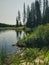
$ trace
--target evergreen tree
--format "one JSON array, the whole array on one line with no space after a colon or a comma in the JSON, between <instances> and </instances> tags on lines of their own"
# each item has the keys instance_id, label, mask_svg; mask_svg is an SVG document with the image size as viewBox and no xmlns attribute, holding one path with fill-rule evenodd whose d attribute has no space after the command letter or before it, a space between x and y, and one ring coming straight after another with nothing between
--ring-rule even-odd
<instances>
[{"instance_id":1,"label":"evergreen tree","mask_svg":"<svg viewBox=\"0 0 49 65\"><path fill-rule=\"evenodd\" d=\"M35 4L33 2L31 5L31 18L32 24L31 22L33 28L35 25Z\"/></svg>"},{"instance_id":2,"label":"evergreen tree","mask_svg":"<svg viewBox=\"0 0 49 65\"><path fill-rule=\"evenodd\" d=\"M43 4L41 2L43 1L39 0L40 10L41 12L42 10L40 9L42 9L41 5Z\"/></svg>"},{"instance_id":3,"label":"evergreen tree","mask_svg":"<svg viewBox=\"0 0 49 65\"><path fill-rule=\"evenodd\" d=\"M48 0L46 0L46 10L48 7Z\"/></svg>"},{"instance_id":4,"label":"evergreen tree","mask_svg":"<svg viewBox=\"0 0 49 65\"><path fill-rule=\"evenodd\" d=\"M48 7L45 12L45 23L49 23L49 7Z\"/></svg>"},{"instance_id":5,"label":"evergreen tree","mask_svg":"<svg viewBox=\"0 0 49 65\"><path fill-rule=\"evenodd\" d=\"M23 26L22 25L21 21L19 26Z\"/></svg>"},{"instance_id":6,"label":"evergreen tree","mask_svg":"<svg viewBox=\"0 0 49 65\"><path fill-rule=\"evenodd\" d=\"M48 4L48 0L44 0L43 3L43 24L44 24L48 23L49 19L49 9Z\"/></svg>"},{"instance_id":7,"label":"evergreen tree","mask_svg":"<svg viewBox=\"0 0 49 65\"><path fill-rule=\"evenodd\" d=\"M16 17L16 27L20 26L19 25L18 21L18 17Z\"/></svg>"},{"instance_id":8,"label":"evergreen tree","mask_svg":"<svg viewBox=\"0 0 49 65\"><path fill-rule=\"evenodd\" d=\"M27 10L27 21L26 25L31 28L35 26L35 4L33 2L31 5L31 11L28 5Z\"/></svg>"},{"instance_id":9,"label":"evergreen tree","mask_svg":"<svg viewBox=\"0 0 49 65\"><path fill-rule=\"evenodd\" d=\"M30 9L28 4L27 9L27 19L26 26L28 26L29 19L29 15Z\"/></svg>"},{"instance_id":10,"label":"evergreen tree","mask_svg":"<svg viewBox=\"0 0 49 65\"><path fill-rule=\"evenodd\" d=\"M41 6L41 0L39 0L40 8Z\"/></svg>"},{"instance_id":11,"label":"evergreen tree","mask_svg":"<svg viewBox=\"0 0 49 65\"><path fill-rule=\"evenodd\" d=\"M42 24L45 24L45 16L46 4L46 0L43 0L43 19Z\"/></svg>"},{"instance_id":12,"label":"evergreen tree","mask_svg":"<svg viewBox=\"0 0 49 65\"><path fill-rule=\"evenodd\" d=\"M45 23L48 23L49 21L49 9L48 4L48 0L46 0L46 5L45 16Z\"/></svg>"},{"instance_id":13,"label":"evergreen tree","mask_svg":"<svg viewBox=\"0 0 49 65\"><path fill-rule=\"evenodd\" d=\"M25 4L24 2L24 7L23 18L23 23L25 26L26 18L26 12L25 8Z\"/></svg>"},{"instance_id":14,"label":"evergreen tree","mask_svg":"<svg viewBox=\"0 0 49 65\"><path fill-rule=\"evenodd\" d=\"M31 10L29 13L27 24L26 22L27 27L32 28L32 24L31 17Z\"/></svg>"},{"instance_id":15,"label":"evergreen tree","mask_svg":"<svg viewBox=\"0 0 49 65\"><path fill-rule=\"evenodd\" d=\"M18 11L18 20L19 26L21 21L20 11Z\"/></svg>"},{"instance_id":16,"label":"evergreen tree","mask_svg":"<svg viewBox=\"0 0 49 65\"><path fill-rule=\"evenodd\" d=\"M46 1L46 0L43 0L43 18L45 14L46 4L45 5Z\"/></svg>"},{"instance_id":17,"label":"evergreen tree","mask_svg":"<svg viewBox=\"0 0 49 65\"><path fill-rule=\"evenodd\" d=\"M28 21L30 9L28 4L27 9L27 21Z\"/></svg>"},{"instance_id":18,"label":"evergreen tree","mask_svg":"<svg viewBox=\"0 0 49 65\"><path fill-rule=\"evenodd\" d=\"M20 11L18 11L18 19L20 22Z\"/></svg>"},{"instance_id":19,"label":"evergreen tree","mask_svg":"<svg viewBox=\"0 0 49 65\"><path fill-rule=\"evenodd\" d=\"M35 14L36 18L36 25L41 24L41 16L40 5L38 1L35 1L35 6L36 16Z\"/></svg>"}]
</instances>

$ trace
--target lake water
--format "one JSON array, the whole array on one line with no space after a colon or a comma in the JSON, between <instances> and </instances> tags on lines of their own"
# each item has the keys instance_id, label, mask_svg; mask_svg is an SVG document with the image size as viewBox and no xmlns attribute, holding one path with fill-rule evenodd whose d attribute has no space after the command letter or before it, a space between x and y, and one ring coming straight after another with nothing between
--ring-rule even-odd
<instances>
[{"instance_id":1,"label":"lake water","mask_svg":"<svg viewBox=\"0 0 49 65\"><path fill-rule=\"evenodd\" d=\"M27 35L25 33L24 31L20 32L18 32L14 30L7 30L5 31L0 31L0 51L2 49L6 50L7 55L8 54L12 54L15 53L19 51L19 48L16 46L12 46L12 45L17 43L17 41Z\"/></svg>"}]
</instances>

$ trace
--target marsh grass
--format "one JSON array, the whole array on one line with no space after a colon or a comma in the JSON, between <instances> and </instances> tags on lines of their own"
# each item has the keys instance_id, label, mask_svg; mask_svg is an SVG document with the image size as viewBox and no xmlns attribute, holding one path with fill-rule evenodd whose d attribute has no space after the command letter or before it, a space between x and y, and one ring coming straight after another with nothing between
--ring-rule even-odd
<instances>
[{"instance_id":1,"label":"marsh grass","mask_svg":"<svg viewBox=\"0 0 49 65\"><path fill-rule=\"evenodd\" d=\"M5 44L5 50L2 45L2 49L0 51L0 65L5 65L3 64L7 65L5 60L7 56L6 51L6 46Z\"/></svg>"}]
</instances>

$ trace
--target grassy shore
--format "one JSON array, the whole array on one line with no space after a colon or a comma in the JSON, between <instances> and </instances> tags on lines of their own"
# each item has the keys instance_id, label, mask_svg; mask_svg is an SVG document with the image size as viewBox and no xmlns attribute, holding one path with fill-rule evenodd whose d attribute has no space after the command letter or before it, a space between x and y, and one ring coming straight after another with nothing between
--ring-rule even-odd
<instances>
[{"instance_id":1,"label":"grassy shore","mask_svg":"<svg viewBox=\"0 0 49 65\"><path fill-rule=\"evenodd\" d=\"M0 27L0 30L23 30L24 27Z\"/></svg>"},{"instance_id":2,"label":"grassy shore","mask_svg":"<svg viewBox=\"0 0 49 65\"><path fill-rule=\"evenodd\" d=\"M22 39L20 39L17 43L18 46L23 47L38 47L49 46L48 42L49 44L49 24L45 24L47 25L39 25L38 27L34 28L33 32L30 34L28 32L27 36Z\"/></svg>"},{"instance_id":3,"label":"grassy shore","mask_svg":"<svg viewBox=\"0 0 49 65\"><path fill-rule=\"evenodd\" d=\"M24 26L20 26L22 27L0 27L0 31L3 30L12 30L21 31L25 30L23 31L31 31L31 29Z\"/></svg>"},{"instance_id":4,"label":"grassy shore","mask_svg":"<svg viewBox=\"0 0 49 65\"><path fill-rule=\"evenodd\" d=\"M30 33L27 33L27 36L22 39L19 40L17 44L18 46L20 46L20 47L24 47L25 49L23 50L23 52L21 52L20 54L19 53L18 54L10 55L9 56L4 56L4 52L2 57L2 54L0 55L0 65L49 65L49 24L46 24L46 25L39 25L39 26L31 30L33 30L31 34ZM30 28L26 29L26 28L21 28L21 29L28 30ZM20 29L19 27L18 29ZM3 63L4 60L4 63ZM7 57L5 58L5 57ZM13 29L12 30L13 30ZM2 63L2 64L1 63Z\"/></svg>"},{"instance_id":5,"label":"grassy shore","mask_svg":"<svg viewBox=\"0 0 49 65\"><path fill-rule=\"evenodd\" d=\"M8 55L8 56L6 56L5 57L3 56L0 58L0 65L4 64L3 65L33 65L34 64L34 65L48 65L49 62L49 50L47 49L47 47L43 47L42 49L39 49L39 48L27 48L23 50L23 52L21 54ZM4 55L4 54L3 54ZM3 62L4 61L4 62Z\"/></svg>"}]
</instances>

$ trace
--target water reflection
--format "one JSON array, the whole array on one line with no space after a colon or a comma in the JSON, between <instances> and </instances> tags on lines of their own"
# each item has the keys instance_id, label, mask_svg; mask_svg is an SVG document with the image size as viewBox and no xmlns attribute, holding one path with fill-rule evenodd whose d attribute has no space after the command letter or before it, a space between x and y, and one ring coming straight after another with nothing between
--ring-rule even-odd
<instances>
[{"instance_id":1,"label":"water reflection","mask_svg":"<svg viewBox=\"0 0 49 65\"><path fill-rule=\"evenodd\" d=\"M8 54L12 54L15 53L19 51L19 48L15 47L17 46L12 46L12 44L16 44L19 39L21 39L26 36L26 33L24 31L20 32L13 30L9 30L5 31L1 31L0 34L0 51L2 49L6 50L7 55Z\"/></svg>"},{"instance_id":2,"label":"water reflection","mask_svg":"<svg viewBox=\"0 0 49 65\"><path fill-rule=\"evenodd\" d=\"M16 31L16 35L17 41L25 37L26 35L27 34L23 31L19 31L21 32Z\"/></svg>"}]
</instances>

